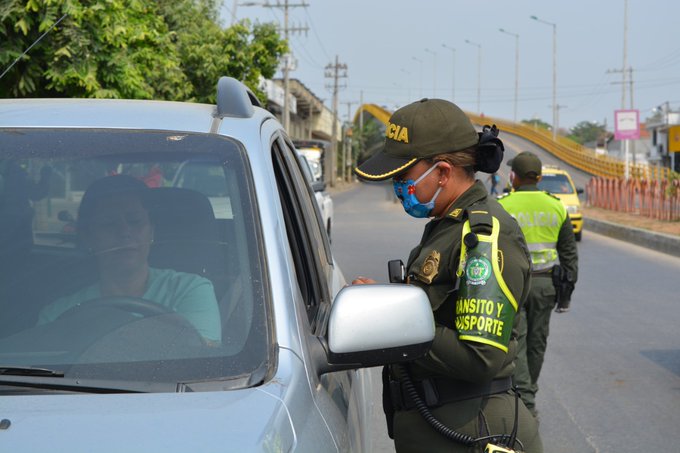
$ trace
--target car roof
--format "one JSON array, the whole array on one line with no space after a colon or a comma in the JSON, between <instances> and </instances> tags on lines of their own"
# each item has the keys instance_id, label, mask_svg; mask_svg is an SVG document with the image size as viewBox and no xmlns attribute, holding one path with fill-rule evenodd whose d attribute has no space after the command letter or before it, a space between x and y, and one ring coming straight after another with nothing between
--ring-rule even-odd
<instances>
[{"instance_id":1,"label":"car roof","mask_svg":"<svg viewBox=\"0 0 680 453\"><path fill-rule=\"evenodd\" d=\"M239 139L252 138L252 134L259 131L261 124L275 117L261 106L244 85L234 79L223 77L218 84L218 105L182 102L143 100L89 99L0 99L0 127L71 128L75 127L90 128L177 131L200 133L218 133Z\"/></svg>"}]
</instances>

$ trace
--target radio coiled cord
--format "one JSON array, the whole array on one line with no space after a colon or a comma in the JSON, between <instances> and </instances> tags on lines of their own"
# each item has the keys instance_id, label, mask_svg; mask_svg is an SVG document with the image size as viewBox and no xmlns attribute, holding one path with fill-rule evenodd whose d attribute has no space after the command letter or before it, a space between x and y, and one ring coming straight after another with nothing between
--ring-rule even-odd
<instances>
[{"instance_id":1,"label":"radio coiled cord","mask_svg":"<svg viewBox=\"0 0 680 453\"><path fill-rule=\"evenodd\" d=\"M455 431L442 423L432 414L429 408L420 396L417 391L404 364L395 364L399 371L409 398L414 402L416 409L426 422L431 426L439 433L449 439L467 446L473 446L483 441L507 439L507 445L511 447L518 443L524 450L522 443L517 439L518 403L519 394L515 391L515 416L512 433L508 436L507 434L475 438L469 435Z\"/></svg>"}]
</instances>

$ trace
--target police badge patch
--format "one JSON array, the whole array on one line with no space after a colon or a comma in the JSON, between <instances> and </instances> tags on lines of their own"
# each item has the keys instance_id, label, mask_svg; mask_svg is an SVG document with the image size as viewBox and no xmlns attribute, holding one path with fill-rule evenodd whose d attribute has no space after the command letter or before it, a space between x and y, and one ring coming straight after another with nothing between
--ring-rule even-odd
<instances>
[{"instance_id":1,"label":"police badge patch","mask_svg":"<svg viewBox=\"0 0 680 453\"><path fill-rule=\"evenodd\" d=\"M419 273L417 275L418 279L427 284L431 284L433 280L437 275L439 266L440 258L440 253L434 250L429 254L424 261Z\"/></svg>"},{"instance_id":2,"label":"police badge patch","mask_svg":"<svg viewBox=\"0 0 680 453\"><path fill-rule=\"evenodd\" d=\"M492 272L491 264L487 258L482 256L472 258L468 261L465 269L466 277L466 283L469 285L485 285Z\"/></svg>"}]
</instances>

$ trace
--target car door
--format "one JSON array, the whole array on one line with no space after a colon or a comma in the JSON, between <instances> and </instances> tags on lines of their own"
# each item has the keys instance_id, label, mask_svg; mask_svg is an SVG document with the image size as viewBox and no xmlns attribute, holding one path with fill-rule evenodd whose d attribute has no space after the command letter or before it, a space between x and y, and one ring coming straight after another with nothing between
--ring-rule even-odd
<instances>
[{"instance_id":1,"label":"car door","mask_svg":"<svg viewBox=\"0 0 680 453\"><path fill-rule=\"evenodd\" d=\"M332 298L339 289L339 272L334 265L327 237L316 212L314 195L306 181L293 147L281 136L271 145L278 187L286 219L286 228L295 263L297 279L305 306L306 319L303 324L307 344L311 348L318 337L326 334L327 324ZM328 420L330 428L336 438L340 450L365 451L364 426L365 422L363 392L358 392L355 386L361 383L361 375L355 371L328 373L319 377L312 361L309 375L310 381L319 409Z\"/></svg>"}]
</instances>

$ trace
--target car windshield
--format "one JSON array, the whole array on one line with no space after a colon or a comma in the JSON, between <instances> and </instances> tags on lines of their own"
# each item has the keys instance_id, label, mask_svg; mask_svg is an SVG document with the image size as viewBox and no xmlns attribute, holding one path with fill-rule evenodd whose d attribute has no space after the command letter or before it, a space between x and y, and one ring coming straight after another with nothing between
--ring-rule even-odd
<instances>
[{"instance_id":1,"label":"car windshield","mask_svg":"<svg viewBox=\"0 0 680 453\"><path fill-rule=\"evenodd\" d=\"M555 194L573 194L574 190L572 185L566 175L562 174L543 174L541 181L539 181L538 186L539 189Z\"/></svg>"},{"instance_id":2,"label":"car windshield","mask_svg":"<svg viewBox=\"0 0 680 453\"><path fill-rule=\"evenodd\" d=\"M0 367L41 368L60 371L65 378L168 383L237 379L246 385L261 381L269 363L263 262L250 168L242 147L231 139L200 134L141 131L76 129L0 129L0 352Z\"/></svg>"}]
</instances>

